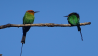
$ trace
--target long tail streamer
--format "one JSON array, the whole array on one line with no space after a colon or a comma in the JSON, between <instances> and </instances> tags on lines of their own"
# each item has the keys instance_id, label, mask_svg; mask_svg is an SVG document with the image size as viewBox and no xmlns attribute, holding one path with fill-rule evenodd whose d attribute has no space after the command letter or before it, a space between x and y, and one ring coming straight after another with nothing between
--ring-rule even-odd
<instances>
[{"instance_id":1,"label":"long tail streamer","mask_svg":"<svg viewBox=\"0 0 98 56\"><path fill-rule=\"evenodd\" d=\"M80 30L81 38L82 42L83 40L83 39L81 31Z\"/></svg>"},{"instance_id":2,"label":"long tail streamer","mask_svg":"<svg viewBox=\"0 0 98 56\"><path fill-rule=\"evenodd\" d=\"M22 42L21 51L20 56L22 55L22 50L23 44Z\"/></svg>"}]
</instances>

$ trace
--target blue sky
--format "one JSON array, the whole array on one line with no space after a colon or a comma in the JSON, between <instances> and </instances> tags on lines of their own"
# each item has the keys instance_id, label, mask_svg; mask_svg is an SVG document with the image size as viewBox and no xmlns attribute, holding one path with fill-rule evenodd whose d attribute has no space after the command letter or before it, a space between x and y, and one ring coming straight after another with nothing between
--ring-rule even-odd
<instances>
[{"instance_id":1,"label":"blue sky","mask_svg":"<svg viewBox=\"0 0 98 56\"><path fill-rule=\"evenodd\" d=\"M77 27L31 27L30 31L27 34L26 38L26 42L23 46L23 49L22 56L98 56L98 28L97 24L98 18L98 0L1 0L0 3L0 25L4 25L9 23L12 24L22 24L23 17L26 11L29 10L40 11L40 12L35 14L35 17L34 24L41 23L47 23L64 24L68 24L67 20L68 19L62 16L65 16L72 12L76 12L79 13L80 17L80 22L82 23L87 22L91 22L91 25L81 26L82 33L84 41L81 41L81 36L79 31L78 33ZM0 29L0 54L3 54L3 56L19 56L21 51L21 43L22 33L22 29L20 26L19 28L15 27L9 27L11 28Z\"/></svg>"}]
</instances>

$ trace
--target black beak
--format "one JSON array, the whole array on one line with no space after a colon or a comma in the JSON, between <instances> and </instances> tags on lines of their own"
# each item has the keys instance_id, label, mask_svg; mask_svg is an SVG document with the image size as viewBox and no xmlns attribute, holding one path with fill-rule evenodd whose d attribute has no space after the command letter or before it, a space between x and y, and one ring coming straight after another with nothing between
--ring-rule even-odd
<instances>
[{"instance_id":1,"label":"black beak","mask_svg":"<svg viewBox=\"0 0 98 56\"><path fill-rule=\"evenodd\" d=\"M33 13L38 13L40 11L36 11Z\"/></svg>"},{"instance_id":2,"label":"black beak","mask_svg":"<svg viewBox=\"0 0 98 56\"><path fill-rule=\"evenodd\" d=\"M69 16L65 16L63 17L67 17Z\"/></svg>"}]
</instances>

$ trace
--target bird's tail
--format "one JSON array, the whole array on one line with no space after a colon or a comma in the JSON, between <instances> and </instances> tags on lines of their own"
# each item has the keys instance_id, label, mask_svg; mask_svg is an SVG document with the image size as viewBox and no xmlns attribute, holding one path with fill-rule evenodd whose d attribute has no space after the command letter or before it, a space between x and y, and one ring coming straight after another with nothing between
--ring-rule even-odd
<instances>
[{"instance_id":1,"label":"bird's tail","mask_svg":"<svg viewBox=\"0 0 98 56\"><path fill-rule=\"evenodd\" d=\"M24 32L22 38L21 43L25 44L26 34L26 32L24 35Z\"/></svg>"},{"instance_id":2,"label":"bird's tail","mask_svg":"<svg viewBox=\"0 0 98 56\"><path fill-rule=\"evenodd\" d=\"M79 25L77 27L79 32L80 30L81 32L81 29Z\"/></svg>"},{"instance_id":3,"label":"bird's tail","mask_svg":"<svg viewBox=\"0 0 98 56\"><path fill-rule=\"evenodd\" d=\"M82 42L83 40L83 39L81 31L80 30L81 38Z\"/></svg>"},{"instance_id":4,"label":"bird's tail","mask_svg":"<svg viewBox=\"0 0 98 56\"><path fill-rule=\"evenodd\" d=\"M80 25L77 26L78 30L79 32L80 30L81 37L82 42L83 40L83 39L81 31Z\"/></svg>"},{"instance_id":5,"label":"bird's tail","mask_svg":"<svg viewBox=\"0 0 98 56\"><path fill-rule=\"evenodd\" d=\"M23 35L22 38L21 43L25 44L25 40L26 36Z\"/></svg>"}]
</instances>

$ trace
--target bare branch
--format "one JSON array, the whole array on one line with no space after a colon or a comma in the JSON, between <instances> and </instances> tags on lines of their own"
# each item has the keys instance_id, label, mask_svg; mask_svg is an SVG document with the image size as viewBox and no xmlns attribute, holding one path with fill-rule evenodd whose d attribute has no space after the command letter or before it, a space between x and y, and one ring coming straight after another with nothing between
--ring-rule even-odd
<instances>
[{"instance_id":1,"label":"bare branch","mask_svg":"<svg viewBox=\"0 0 98 56\"><path fill-rule=\"evenodd\" d=\"M0 56L2 56L2 54L0 54Z\"/></svg>"},{"instance_id":2,"label":"bare branch","mask_svg":"<svg viewBox=\"0 0 98 56\"><path fill-rule=\"evenodd\" d=\"M51 23L48 23L44 24L17 24L19 25L15 24L8 24L0 26L0 30L1 29L9 27L19 27L30 26L35 27L33 26L44 27L44 26L51 27L73 27L69 24L57 24ZM80 26L89 25L92 23L90 22L86 22L84 23L80 23Z\"/></svg>"}]
</instances>

